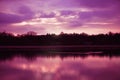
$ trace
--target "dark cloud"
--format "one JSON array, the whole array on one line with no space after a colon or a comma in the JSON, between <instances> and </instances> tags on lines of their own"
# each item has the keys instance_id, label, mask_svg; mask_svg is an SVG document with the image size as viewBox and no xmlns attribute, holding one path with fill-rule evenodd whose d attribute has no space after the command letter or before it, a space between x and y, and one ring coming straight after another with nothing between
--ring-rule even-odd
<instances>
[{"instance_id":1,"label":"dark cloud","mask_svg":"<svg viewBox=\"0 0 120 80\"><path fill-rule=\"evenodd\" d=\"M66 0L62 1L64 0L58 0L56 1L52 0L55 2L53 2L51 6L53 5L54 6L58 7L59 8L63 7L64 8L79 8L83 7L90 8L107 8L112 6L116 6L120 4L120 0L103 0L105 1L99 0L91 0L93 1L89 0Z\"/></svg>"},{"instance_id":2,"label":"dark cloud","mask_svg":"<svg viewBox=\"0 0 120 80\"><path fill-rule=\"evenodd\" d=\"M107 19L105 20L115 19L116 17L116 19L120 16L119 12L120 14L120 12L113 10L108 10L104 11L100 11L86 12L80 12L79 14L79 18L83 20L88 20L89 21L94 19L92 18L96 18L95 17L99 19L97 20L102 19Z\"/></svg>"},{"instance_id":3,"label":"dark cloud","mask_svg":"<svg viewBox=\"0 0 120 80\"><path fill-rule=\"evenodd\" d=\"M24 5L25 6L20 6L22 7L18 8L18 13L22 15L24 15L22 16L26 19L31 19L35 14L30 8Z\"/></svg>"},{"instance_id":4,"label":"dark cloud","mask_svg":"<svg viewBox=\"0 0 120 80\"><path fill-rule=\"evenodd\" d=\"M80 21L70 21L68 25L68 26L72 28L79 27L83 26L85 24Z\"/></svg>"},{"instance_id":5,"label":"dark cloud","mask_svg":"<svg viewBox=\"0 0 120 80\"><path fill-rule=\"evenodd\" d=\"M18 9L18 13L15 14L5 13L0 12L0 24L4 24L17 23L21 22L25 20L28 20L33 18L34 14L28 7L24 6L23 6Z\"/></svg>"},{"instance_id":6,"label":"dark cloud","mask_svg":"<svg viewBox=\"0 0 120 80\"><path fill-rule=\"evenodd\" d=\"M119 5L120 0L119 2L119 0L103 0L105 1L97 0L92 1L88 0L81 0L81 2L80 2L82 6L84 6L94 8L104 8L114 6Z\"/></svg>"},{"instance_id":7,"label":"dark cloud","mask_svg":"<svg viewBox=\"0 0 120 80\"><path fill-rule=\"evenodd\" d=\"M20 16L13 14L4 13L0 13L0 24L4 24L15 23L23 21L23 18Z\"/></svg>"},{"instance_id":8,"label":"dark cloud","mask_svg":"<svg viewBox=\"0 0 120 80\"><path fill-rule=\"evenodd\" d=\"M80 5L80 0L52 0L52 3L50 5L55 7L59 9L60 8L64 8L64 9L73 7L76 8L74 7L79 7Z\"/></svg>"},{"instance_id":9,"label":"dark cloud","mask_svg":"<svg viewBox=\"0 0 120 80\"><path fill-rule=\"evenodd\" d=\"M76 12L75 11L67 10L63 10L61 11L60 12L61 16L67 16L72 15L76 15Z\"/></svg>"},{"instance_id":10,"label":"dark cloud","mask_svg":"<svg viewBox=\"0 0 120 80\"><path fill-rule=\"evenodd\" d=\"M54 18L56 14L53 12L48 13L41 11L40 14L40 18Z\"/></svg>"}]
</instances>

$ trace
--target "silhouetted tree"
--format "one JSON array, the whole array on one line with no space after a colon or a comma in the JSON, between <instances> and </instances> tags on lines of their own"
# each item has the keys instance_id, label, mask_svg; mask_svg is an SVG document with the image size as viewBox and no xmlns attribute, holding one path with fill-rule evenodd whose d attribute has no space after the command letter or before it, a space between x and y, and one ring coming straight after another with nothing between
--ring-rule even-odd
<instances>
[{"instance_id":1,"label":"silhouetted tree","mask_svg":"<svg viewBox=\"0 0 120 80\"><path fill-rule=\"evenodd\" d=\"M85 33L78 34L76 33L71 34L63 33L62 33L58 35L53 34L41 35L37 35L37 33L33 31L29 31L28 33L27 31L27 34L20 35L18 36L14 36L14 35L10 33L2 32L0 34L0 45L120 45L120 33L113 33L111 32L107 34L90 35L89 35Z\"/></svg>"},{"instance_id":2,"label":"silhouetted tree","mask_svg":"<svg viewBox=\"0 0 120 80\"><path fill-rule=\"evenodd\" d=\"M28 31L26 35L32 36L36 36L37 34L37 33L33 31L29 31L29 33Z\"/></svg>"}]
</instances>

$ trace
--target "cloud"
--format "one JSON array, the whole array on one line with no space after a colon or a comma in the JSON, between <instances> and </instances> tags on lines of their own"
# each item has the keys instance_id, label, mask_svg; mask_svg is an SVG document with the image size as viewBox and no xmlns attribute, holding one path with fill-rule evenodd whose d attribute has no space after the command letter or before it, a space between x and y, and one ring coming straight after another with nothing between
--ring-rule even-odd
<instances>
[{"instance_id":1,"label":"cloud","mask_svg":"<svg viewBox=\"0 0 120 80\"><path fill-rule=\"evenodd\" d=\"M18 12L14 13L13 14L0 12L0 24L6 24L17 23L21 22L25 20L28 20L33 18L34 14L28 7L24 6L20 7L18 10Z\"/></svg>"},{"instance_id":2,"label":"cloud","mask_svg":"<svg viewBox=\"0 0 120 80\"><path fill-rule=\"evenodd\" d=\"M42 11L38 14L40 14L40 18L54 18L55 17L55 13L53 12L51 12L47 13Z\"/></svg>"},{"instance_id":3,"label":"cloud","mask_svg":"<svg viewBox=\"0 0 120 80\"><path fill-rule=\"evenodd\" d=\"M72 28L79 27L83 26L85 24L79 21L70 21L68 25L68 26Z\"/></svg>"},{"instance_id":4,"label":"cloud","mask_svg":"<svg viewBox=\"0 0 120 80\"><path fill-rule=\"evenodd\" d=\"M4 24L15 23L23 21L23 20L20 16L12 14L4 13L0 13L0 24Z\"/></svg>"},{"instance_id":5,"label":"cloud","mask_svg":"<svg viewBox=\"0 0 120 80\"><path fill-rule=\"evenodd\" d=\"M34 16L34 12L27 6L24 5L24 6L19 7L18 10L18 14L20 14L24 16L24 18L27 18L25 19L29 18L28 19L31 18Z\"/></svg>"},{"instance_id":6,"label":"cloud","mask_svg":"<svg viewBox=\"0 0 120 80\"><path fill-rule=\"evenodd\" d=\"M76 15L77 12L76 11L68 10L61 10L60 12L61 16L65 16Z\"/></svg>"},{"instance_id":7,"label":"cloud","mask_svg":"<svg viewBox=\"0 0 120 80\"><path fill-rule=\"evenodd\" d=\"M88 12L79 12L79 20L81 20L88 23L89 22L97 22L100 23L98 22L102 23L100 22L104 23L102 22L107 23L115 23L119 21L120 11L119 12L118 7L111 7L109 8L104 10L103 8L103 10L99 9L94 11Z\"/></svg>"},{"instance_id":8,"label":"cloud","mask_svg":"<svg viewBox=\"0 0 120 80\"><path fill-rule=\"evenodd\" d=\"M41 26L45 28L46 32L50 33L49 31L53 32L53 27L50 26L54 26L55 30L54 31L60 30L67 31L69 27L69 29L73 30L73 28L78 30L81 31L78 27L87 26L93 28L97 28L98 30L98 26L101 27L102 30L103 26L101 23L113 23L111 24L106 24L106 26L113 26L113 29L115 29L115 26L119 27L120 23L119 24L120 18L120 9L119 11L120 5L120 0L103 0L105 1L99 0L92 0L94 1L88 0L20 0L22 1L16 0L0 0L0 24L7 24L7 27L5 26L3 26L7 28L4 28L5 30L9 30L15 27L11 27L11 24L18 23L24 23L28 26L32 25L33 28L39 25L41 28ZM23 25L18 27L24 27L21 29L23 29L22 32L27 30L26 29L27 28ZM10 28L9 29L6 29L8 28L8 24ZM88 23L92 23L93 24L88 24ZM4 29L3 28L2 26L1 29ZM56 28L59 27L60 29ZM16 25L17 28L19 29ZM28 23L25 23L26 22ZM86 30L85 31L86 33Z\"/></svg>"},{"instance_id":9,"label":"cloud","mask_svg":"<svg viewBox=\"0 0 120 80\"><path fill-rule=\"evenodd\" d=\"M118 0L103 0L105 1L97 0L92 1L88 0L80 0L80 5L84 7L97 8L104 8L118 5L120 4L120 1Z\"/></svg>"}]
</instances>

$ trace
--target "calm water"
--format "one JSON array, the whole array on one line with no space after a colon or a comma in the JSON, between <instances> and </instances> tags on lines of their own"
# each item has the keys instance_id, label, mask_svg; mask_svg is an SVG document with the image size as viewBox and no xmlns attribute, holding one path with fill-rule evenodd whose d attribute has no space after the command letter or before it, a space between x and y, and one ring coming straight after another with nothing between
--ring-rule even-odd
<instances>
[{"instance_id":1,"label":"calm water","mask_svg":"<svg viewBox=\"0 0 120 80\"><path fill-rule=\"evenodd\" d=\"M10 56L6 58L5 56L1 58L0 63L0 80L120 80L120 57L112 56L114 57L104 56L97 56L89 55L85 57L77 56L68 56L64 57L56 56L37 56L30 58L32 57L26 56Z\"/></svg>"}]
</instances>

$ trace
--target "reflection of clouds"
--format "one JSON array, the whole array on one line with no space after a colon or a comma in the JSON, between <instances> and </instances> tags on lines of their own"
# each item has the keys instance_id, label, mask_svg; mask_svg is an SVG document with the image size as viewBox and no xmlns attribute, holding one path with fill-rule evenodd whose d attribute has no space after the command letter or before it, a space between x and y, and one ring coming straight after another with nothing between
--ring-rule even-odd
<instances>
[{"instance_id":1,"label":"reflection of clouds","mask_svg":"<svg viewBox=\"0 0 120 80\"><path fill-rule=\"evenodd\" d=\"M57 73L55 76L56 76L56 80L79 80L80 74L79 76L79 71L73 70L75 69L72 69L68 68L70 69L65 68L61 68Z\"/></svg>"},{"instance_id":2,"label":"reflection of clouds","mask_svg":"<svg viewBox=\"0 0 120 80\"><path fill-rule=\"evenodd\" d=\"M52 73L56 71L59 67L60 63L60 59L57 59L57 58L53 60L54 59L49 58L43 59L45 58L39 58L35 60L37 61L30 62L26 60L19 58L17 60L17 58L13 60L12 65L14 67L25 70L30 70L36 72L44 72L42 73L51 72Z\"/></svg>"},{"instance_id":3,"label":"reflection of clouds","mask_svg":"<svg viewBox=\"0 0 120 80\"><path fill-rule=\"evenodd\" d=\"M24 70L13 67L5 64L0 64L0 80L35 80L35 78L33 72L29 70Z\"/></svg>"},{"instance_id":4,"label":"reflection of clouds","mask_svg":"<svg viewBox=\"0 0 120 80\"><path fill-rule=\"evenodd\" d=\"M109 63L111 63L111 62L109 58L105 58L103 57L102 59L98 57L94 57L94 59L91 55L91 57L86 58L88 59L83 59L85 60L81 62L87 67L90 68L103 68L108 67Z\"/></svg>"},{"instance_id":5,"label":"reflection of clouds","mask_svg":"<svg viewBox=\"0 0 120 80\"><path fill-rule=\"evenodd\" d=\"M119 76L120 72L119 67L120 67L119 62L120 64L120 59L118 58L114 58L110 59L106 57L92 57L90 56L84 59L79 57L74 59L75 58L70 57L66 58L63 60L62 60L58 57L53 58L37 57L35 60L31 61L21 58L14 58L13 60L4 62L5 63L0 63L0 76L1 80L8 80L8 76L10 80L119 80L120 77Z\"/></svg>"}]
</instances>

